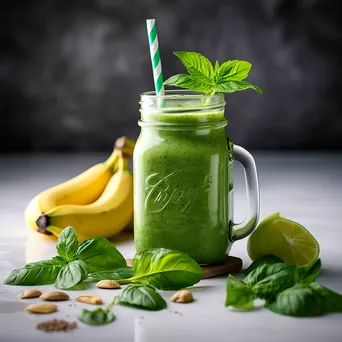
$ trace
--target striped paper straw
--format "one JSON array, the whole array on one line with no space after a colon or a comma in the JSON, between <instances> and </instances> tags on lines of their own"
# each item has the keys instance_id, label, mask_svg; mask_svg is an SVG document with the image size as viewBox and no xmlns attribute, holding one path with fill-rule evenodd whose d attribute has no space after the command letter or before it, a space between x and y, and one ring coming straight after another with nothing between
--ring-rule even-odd
<instances>
[{"instance_id":1,"label":"striped paper straw","mask_svg":"<svg viewBox=\"0 0 342 342\"><path fill-rule=\"evenodd\" d=\"M150 54L152 63L153 73L156 95L161 96L165 95L165 90L164 90L162 70L160 55L158 39L155 21L155 19L147 19L146 21L148 37L150 50Z\"/></svg>"}]
</instances>

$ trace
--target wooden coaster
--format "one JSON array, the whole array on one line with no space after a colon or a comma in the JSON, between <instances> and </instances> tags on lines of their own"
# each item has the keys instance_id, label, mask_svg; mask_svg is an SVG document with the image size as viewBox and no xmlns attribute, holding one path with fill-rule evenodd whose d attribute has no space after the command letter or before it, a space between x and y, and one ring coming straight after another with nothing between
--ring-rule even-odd
<instances>
[{"instance_id":1,"label":"wooden coaster","mask_svg":"<svg viewBox=\"0 0 342 342\"><path fill-rule=\"evenodd\" d=\"M211 278L214 277L231 273L237 273L241 271L242 267L243 264L241 259L237 257L226 255L225 260L220 263L201 267L203 271L203 279Z\"/></svg>"},{"instance_id":2,"label":"wooden coaster","mask_svg":"<svg viewBox=\"0 0 342 342\"><path fill-rule=\"evenodd\" d=\"M242 261L239 257L229 256L227 255L224 261L220 263L212 265L204 266L201 267L203 271L203 279L211 278L214 277L231 273L239 273L242 268ZM126 259L127 267L132 267L132 260L130 259Z\"/></svg>"}]
</instances>

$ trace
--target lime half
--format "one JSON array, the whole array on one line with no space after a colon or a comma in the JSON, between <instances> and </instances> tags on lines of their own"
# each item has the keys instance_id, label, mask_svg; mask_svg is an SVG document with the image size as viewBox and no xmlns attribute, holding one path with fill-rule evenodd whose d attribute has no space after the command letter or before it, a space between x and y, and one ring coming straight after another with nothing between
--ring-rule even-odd
<instances>
[{"instance_id":1,"label":"lime half","mask_svg":"<svg viewBox=\"0 0 342 342\"><path fill-rule=\"evenodd\" d=\"M280 213L274 213L264 219L250 236L248 240L248 244L247 249L249 256L253 261L262 256L270 254L279 257L285 262L291 264L295 264L298 266L304 266L310 264L318 258L319 254L319 245L315 238L311 235L307 229L301 225L293 221L287 219L281 216Z\"/></svg>"}]
</instances>

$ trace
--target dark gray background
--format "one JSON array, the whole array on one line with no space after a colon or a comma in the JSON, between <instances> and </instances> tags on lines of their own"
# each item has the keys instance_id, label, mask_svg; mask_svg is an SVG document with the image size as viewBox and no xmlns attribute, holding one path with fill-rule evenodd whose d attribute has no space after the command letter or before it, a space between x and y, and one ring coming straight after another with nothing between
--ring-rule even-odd
<instances>
[{"instance_id":1,"label":"dark gray background","mask_svg":"<svg viewBox=\"0 0 342 342\"><path fill-rule=\"evenodd\" d=\"M212 60L242 59L252 62L253 67L248 80L260 86L265 93L261 96L251 90L226 96L227 104L228 132L232 140L250 149L296 148L301 149L342 149L341 78L342 45L341 14L337 0L172 0L84 0L5 1L0 10L0 147L2 152L16 151L69 150L110 150L115 138L124 134L136 139L138 132L138 101L140 92L153 89L153 82L146 33L145 18L156 17L165 78L183 71L183 67L171 51L188 50L201 52Z\"/></svg>"}]
</instances>

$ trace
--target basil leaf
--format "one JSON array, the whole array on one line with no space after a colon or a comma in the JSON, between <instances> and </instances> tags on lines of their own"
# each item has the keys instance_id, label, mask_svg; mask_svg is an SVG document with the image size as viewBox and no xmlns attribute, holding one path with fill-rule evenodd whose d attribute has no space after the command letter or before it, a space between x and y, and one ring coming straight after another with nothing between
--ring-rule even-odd
<instances>
[{"instance_id":1,"label":"basil leaf","mask_svg":"<svg viewBox=\"0 0 342 342\"><path fill-rule=\"evenodd\" d=\"M226 297L225 306L234 306L232 307L248 310L250 310L254 308L253 300L257 298L255 293L252 288L244 283L244 282L237 279L231 275L229 275L227 280L226 287Z\"/></svg>"},{"instance_id":2,"label":"basil leaf","mask_svg":"<svg viewBox=\"0 0 342 342\"><path fill-rule=\"evenodd\" d=\"M215 75L216 82L217 84L224 83L228 81L239 81L243 80L247 77L252 66L251 63L245 61L235 60L230 60L223 63L216 72Z\"/></svg>"},{"instance_id":3,"label":"basil leaf","mask_svg":"<svg viewBox=\"0 0 342 342\"><path fill-rule=\"evenodd\" d=\"M132 264L136 272L135 276L127 280L124 280L120 283L142 283L147 284L159 289L166 290L176 290L191 286L197 283L201 280L203 274L202 270L195 260L194 260L186 254L178 251L161 248L154 249L149 249L135 255Z\"/></svg>"},{"instance_id":4,"label":"basil leaf","mask_svg":"<svg viewBox=\"0 0 342 342\"><path fill-rule=\"evenodd\" d=\"M89 310L83 309L79 317L79 320L86 324L91 325L100 325L107 324L113 321L115 318L114 314L109 310L105 310L101 308L99 308L95 310Z\"/></svg>"},{"instance_id":5,"label":"basil leaf","mask_svg":"<svg viewBox=\"0 0 342 342\"><path fill-rule=\"evenodd\" d=\"M59 289L69 289L76 285L80 283L87 277L88 273L88 271L87 264L81 260L75 260L65 265L59 273L55 283L55 287Z\"/></svg>"},{"instance_id":6,"label":"basil leaf","mask_svg":"<svg viewBox=\"0 0 342 342\"><path fill-rule=\"evenodd\" d=\"M175 86L195 91L208 93L212 90L213 86L212 82L211 81L206 83L201 79L196 78L188 75L183 74L179 74L171 77L164 82L164 85Z\"/></svg>"},{"instance_id":7,"label":"basil leaf","mask_svg":"<svg viewBox=\"0 0 342 342\"><path fill-rule=\"evenodd\" d=\"M74 228L69 226L62 230L61 234L59 235L58 240L56 246L56 248L58 255L67 261L71 261L76 253L78 248L78 243L76 231L75 232Z\"/></svg>"},{"instance_id":8,"label":"basil leaf","mask_svg":"<svg viewBox=\"0 0 342 342\"><path fill-rule=\"evenodd\" d=\"M107 280L114 280L125 279L133 277L135 274L135 270L132 268L118 268L118 269L110 271L102 271L90 274L88 278L92 281Z\"/></svg>"},{"instance_id":9,"label":"basil leaf","mask_svg":"<svg viewBox=\"0 0 342 342\"><path fill-rule=\"evenodd\" d=\"M181 61L187 70L188 70L189 74L196 77L201 76L206 78L210 80L214 75L214 70L212 65L210 61L206 57L201 54L196 52L179 51L172 53L177 56Z\"/></svg>"},{"instance_id":10,"label":"basil leaf","mask_svg":"<svg viewBox=\"0 0 342 342\"><path fill-rule=\"evenodd\" d=\"M56 257L52 257L51 261L52 261L54 265L58 266L63 267L67 264L66 260L59 256L54 256Z\"/></svg>"},{"instance_id":11,"label":"basil leaf","mask_svg":"<svg viewBox=\"0 0 342 342\"><path fill-rule=\"evenodd\" d=\"M319 274L321 270L321 260L317 259L314 263L308 266L301 267L297 267L295 273L295 278L296 282L305 284L309 284L315 281Z\"/></svg>"},{"instance_id":12,"label":"basil leaf","mask_svg":"<svg viewBox=\"0 0 342 342\"><path fill-rule=\"evenodd\" d=\"M155 310L161 310L166 308L166 304L165 300L161 297L159 293L156 292L154 288L148 285L138 284L131 284L126 287L122 292L119 298L119 302L121 305L125 305L157 311Z\"/></svg>"},{"instance_id":13,"label":"basil leaf","mask_svg":"<svg viewBox=\"0 0 342 342\"><path fill-rule=\"evenodd\" d=\"M281 263L266 265L262 265L252 271L246 276L244 280L247 285L251 286L256 294L258 298L270 300L275 299L275 295L290 287L291 287L295 284L294 273L297 266L289 264Z\"/></svg>"},{"instance_id":14,"label":"basil leaf","mask_svg":"<svg viewBox=\"0 0 342 342\"><path fill-rule=\"evenodd\" d=\"M301 317L306 317L317 316L329 313L338 312L342 312L342 295L328 289L316 282L312 282L311 284L298 284L282 292L277 296L275 302L265 304L267 308L274 312L285 315Z\"/></svg>"},{"instance_id":15,"label":"basil leaf","mask_svg":"<svg viewBox=\"0 0 342 342\"><path fill-rule=\"evenodd\" d=\"M164 82L165 85L176 86L212 95L216 92L231 93L251 88L261 94L262 92L260 88L243 80L248 76L252 66L248 61L231 60L219 65L218 61L215 62L215 66L204 56L200 53L194 52L179 51L174 53L181 61L190 75L181 74L173 76L168 79Z\"/></svg>"},{"instance_id":16,"label":"basil leaf","mask_svg":"<svg viewBox=\"0 0 342 342\"><path fill-rule=\"evenodd\" d=\"M298 284L282 292L277 296L275 301L266 304L266 308L276 313L284 315L299 317L306 317L319 316L325 313L324 304L324 298L318 295L310 288L306 287L303 285Z\"/></svg>"},{"instance_id":17,"label":"basil leaf","mask_svg":"<svg viewBox=\"0 0 342 342\"><path fill-rule=\"evenodd\" d=\"M214 71L215 75L216 75L220 67L219 62L216 60L214 68Z\"/></svg>"},{"instance_id":18,"label":"basil leaf","mask_svg":"<svg viewBox=\"0 0 342 342\"><path fill-rule=\"evenodd\" d=\"M323 299L324 313L342 312L342 295L335 292L327 288L316 282L314 282L309 285L310 289L316 294L322 297Z\"/></svg>"},{"instance_id":19,"label":"basil leaf","mask_svg":"<svg viewBox=\"0 0 342 342\"><path fill-rule=\"evenodd\" d=\"M89 273L100 271L112 270L117 268L126 267L126 260L116 248L113 244L103 237L97 237L95 238L91 238L84 241L79 245L77 253L79 259L84 261L88 267Z\"/></svg>"},{"instance_id":20,"label":"basil leaf","mask_svg":"<svg viewBox=\"0 0 342 342\"><path fill-rule=\"evenodd\" d=\"M43 261L26 264L23 268L13 270L4 280L4 284L11 285L41 285L50 284L54 283L62 267L53 260L43 260Z\"/></svg>"},{"instance_id":21,"label":"basil leaf","mask_svg":"<svg viewBox=\"0 0 342 342\"><path fill-rule=\"evenodd\" d=\"M242 91L250 88L256 91L260 94L262 94L262 90L257 86L256 86L244 81L226 81L226 82L218 84L217 85L216 83L214 88L216 92L231 93L238 91Z\"/></svg>"},{"instance_id":22,"label":"basil leaf","mask_svg":"<svg viewBox=\"0 0 342 342\"><path fill-rule=\"evenodd\" d=\"M283 262L282 259L279 258L273 255L267 255L263 256L254 261L253 262L249 267L242 272L243 275L246 276L252 271L257 268L261 265L265 265L263 264L269 265L277 263L281 263Z\"/></svg>"}]
</instances>

